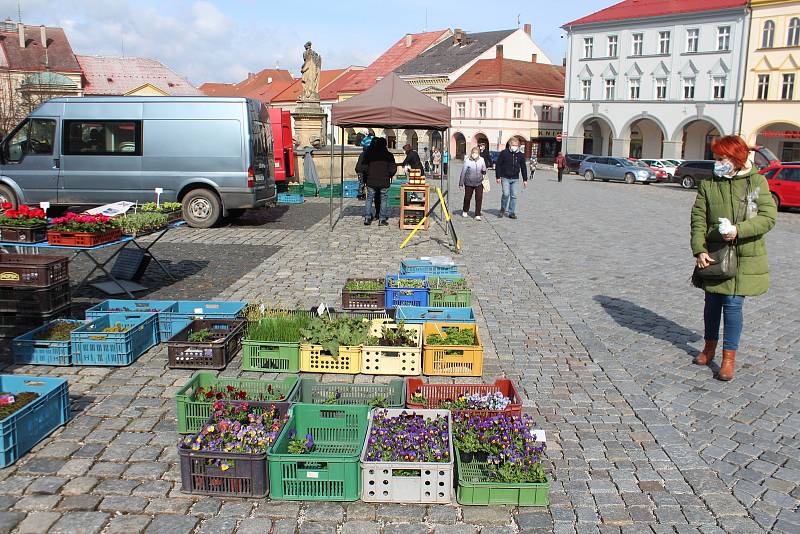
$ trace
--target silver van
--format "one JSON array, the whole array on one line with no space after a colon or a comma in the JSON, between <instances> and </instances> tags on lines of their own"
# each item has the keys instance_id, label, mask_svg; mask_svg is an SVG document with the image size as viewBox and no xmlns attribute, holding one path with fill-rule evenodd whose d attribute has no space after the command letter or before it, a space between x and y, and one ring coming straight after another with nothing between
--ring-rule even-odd
<instances>
[{"instance_id":1,"label":"silver van","mask_svg":"<svg viewBox=\"0 0 800 534\"><path fill-rule=\"evenodd\" d=\"M182 202L184 218L192 227L209 228L224 216L237 216L246 209L263 207L275 203L276 195L272 135L267 108L259 101L242 98L187 97L66 97L53 99L38 107L0 142L0 202L35 205L46 200L51 206L98 205L119 201L152 202L156 199L155 188L162 188L160 200Z\"/></svg>"}]
</instances>

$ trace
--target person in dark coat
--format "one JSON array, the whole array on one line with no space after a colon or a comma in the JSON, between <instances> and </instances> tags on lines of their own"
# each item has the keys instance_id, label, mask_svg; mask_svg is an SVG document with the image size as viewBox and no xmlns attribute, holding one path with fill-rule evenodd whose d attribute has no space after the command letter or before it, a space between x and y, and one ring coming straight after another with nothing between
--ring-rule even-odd
<instances>
[{"instance_id":1,"label":"person in dark coat","mask_svg":"<svg viewBox=\"0 0 800 534\"><path fill-rule=\"evenodd\" d=\"M483 159L486 166L489 169L493 168L494 163L491 156L488 145L483 143L479 143L479 149L480 157Z\"/></svg>"},{"instance_id":2,"label":"person in dark coat","mask_svg":"<svg viewBox=\"0 0 800 534\"><path fill-rule=\"evenodd\" d=\"M516 219L516 204L519 176L522 175L523 183L523 187L527 187L528 177L528 172L524 154L520 150L520 142L515 136L509 143L507 148L501 151L496 162L496 169L495 171L497 183L502 185L501 208L499 214L501 218L507 213L509 218Z\"/></svg>"},{"instance_id":3,"label":"person in dark coat","mask_svg":"<svg viewBox=\"0 0 800 534\"><path fill-rule=\"evenodd\" d=\"M388 189L390 185L391 178L396 174L397 166L393 155L388 151L386 138L375 138L370 145L365 155L361 170L364 173L367 187L367 197L365 205L364 220L364 225L370 225L376 215L379 219L379 225L388 226ZM373 216L373 205L379 197L381 204L377 205Z\"/></svg>"},{"instance_id":4,"label":"person in dark coat","mask_svg":"<svg viewBox=\"0 0 800 534\"><path fill-rule=\"evenodd\" d=\"M414 150L413 151L411 144L407 144L402 147L406 154L406 158L404 160L401 164L404 168L416 169L422 171L423 177L425 173L422 162L421 162L419 154Z\"/></svg>"}]
</instances>

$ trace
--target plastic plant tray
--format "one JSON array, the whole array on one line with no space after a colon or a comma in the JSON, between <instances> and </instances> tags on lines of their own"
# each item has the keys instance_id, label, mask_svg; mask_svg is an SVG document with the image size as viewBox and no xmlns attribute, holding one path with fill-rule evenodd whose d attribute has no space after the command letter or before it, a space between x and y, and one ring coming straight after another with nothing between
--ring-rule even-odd
<instances>
[{"instance_id":1,"label":"plastic plant tray","mask_svg":"<svg viewBox=\"0 0 800 534\"><path fill-rule=\"evenodd\" d=\"M347 374L359 374L361 363L361 347L340 346L337 358L324 352L321 345L301 343L299 347L300 355L300 371L305 372Z\"/></svg>"},{"instance_id":2,"label":"plastic plant tray","mask_svg":"<svg viewBox=\"0 0 800 534\"><path fill-rule=\"evenodd\" d=\"M402 305L417 306L428 306L429 291L426 278L424 274L403 274L399 275L387 275L386 282L385 304L386 308L395 308ZM403 280L401 279L424 280L424 288L408 288L400 287L394 288L389 286L390 280Z\"/></svg>"},{"instance_id":3,"label":"plastic plant tray","mask_svg":"<svg viewBox=\"0 0 800 534\"><path fill-rule=\"evenodd\" d=\"M383 375L415 376L420 374L422 369L422 325L409 324L404 326L407 330L415 331L416 335L417 347L396 347L363 345L361 349L361 374ZM398 329L398 324L386 324L376 321L371 328L370 336L380 336L383 328L392 329Z\"/></svg>"},{"instance_id":4,"label":"plastic plant tray","mask_svg":"<svg viewBox=\"0 0 800 534\"><path fill-rule=\"evenodd\" d=\"M120 366L129 365L158 342L157 316L153 313L109 313L71 332L71 336L73 363L77 365ZM128 330L122 332L103 332L105 328L111 327L120 324Z\"/></svg>"},{"instance_id":5,"label":"plastic plant tray","mask_svg":"<svg viewBox=\"0 0 800 534\"><path fill-rule=\"evenodd\" d=\"M258 340L242 339L242 370L247 371L252 371L278 373L297 373L300 369L299 361L300 357L299 343L262 341Z\"/></svg>"},{"instance_id":6,"label":"plastic plant tray","mask_svg":"<svg viewBox=\"0 0 800 534\"><path fill-rule=\"evenodd\" d=\"M405 406L405 381L401 379L394 379L387 383L361 383L357 384L345 383L323 383L311 378L300 378L298 386L293 392L289 400L296 403L334 405L372 405L378 398L382 398L387 408L401 408Z\"/></svg>"},{"instance_id":7,"label":"plastic plant tray","mask_svg":"<svg viewBox=\"0 0 800 534\"><path fill-rule=\"evenodd\" d=\"M167 340L172 337L162 316L164 312L174 313L176 310L177 301L163 300L133 300L109 299L87 309L85 315L87 319L95 319L107 313L158 313L159 335L159 341L162 342Z\"/></svg>"},{"instance_id":8,"label":"plastic plant tray","mask_svg":"<svg viewBox=\"0 0 800 534\"><path fill-rule=\"evenodd\" d=\"M483 395L496 392L500 392L511 400L511 404L504 410L450 410L454 415L461 414L468 416L482 415L487 417L499 414L522 415L522 400L512 381L507 379L498 379L492 384L427 384L420 378L408 378L406 386L407 395L406 402L407 407L416 409L427 408L440 408L441 404L449 400L454 400L463 394L479 394ZM427 400L427 406L412 401L412 396L419 391Z\"/></svg>"},{"instance_id":9,"label":"plastic plant tray","mask_svg":"<svg viewBox=\"0 0 800 534\"><path fill-rule=\"evenodd\" d=\"M436 288L436 284L443 280L448 280L464 282L464 278L449 276L433 276L428 278L430 291L429 296L429 306L454 307L470 307L472 295L470 288L465 288L454 290L449 290L445 288Z\"/></svg>"},{"instance_id":10,"label":"plastic plant tray","mask_svg":"<svg viewBox=\"0 0 800 534\"><path fill-rule=\"evenodd\" d=\"M447 416L449 429L449 446L450 460L446 462L408 462L386 461L366 461L367 450L366 443L371 433L373 418L376 409L371 413L365 446L361 456L362 472L362 500L366 502L419 503L450 503L453 499L454 453L452 430L452 417L448 410L427 410L387 409L387 417L394 417L402 413L415 413L429 419L441 416ZM407 477L409 471L414 474Z\"/></svg>"},{"instance_id":11,"label":"plastic plant tray","mask_svg":"<svg viewBox=\"0 0 800 534\"><path fill-rule=\"evenodd\" d=\"M281 500L344 501L356 501L361 495L361 480L359 462L367 432L369 409L367 405L346 406L295 404L292 409L291 416L268 453L271 498ZM311 433L316 447L308 454L288 454L289 433L293 430L300 439Z\"/></svg>"},{"instance_id":12,"label":"plastic plant tray","mask_svg":"<svg viewBox=\"0 0 800 534\"><path fill-rule=\"evenodd\" d=\"M161 312L159 318L164 341L169 339L195 319L237 319L247 303L240 301L176 301L175 307Z\"/></svg>"},{"instance_id":13,"label":"plastic plant tray","mask_svg":"<svg viewBox=\"0 0 800 534\"><path fill-rule=\"evenodd\" d=\"M483 358L483 348L481 344L476 325L461 323L444 323L426 322L423 326L423 374L431 376L482 376ZM441 334L451 328L466 329L471 329L475 331L475 344L470 346L464 345L428 345L426 342L430 334Z\"/></svg>"},{"instance_id":14,"label":"plastic plant tray","mask_svg":"<svg viewBox=\"0 0 800 534\"><path fill-rule=\"evenodd\" d=\"M21 365L25 364L63 366L68 366L72 364L71 349L71 340L59 341L35 339L38 334L48 330L57 323L64 322L80 325L85 321L64 319L50 322L14 339L12 343L12 350L14 362Z\"/></svg>"},{"instance_id":15,"label":"plastic plant tray","mask_svg":"<svg viewBox=\"0 0 800 534\"><path fill-rule=\"evenodd\" d=\"M396 308L395 317L397 321L403 321L407 323L415 323L420 324L428 322L464 323L475 324L475 319L474 310L470 307L426 307L400 306Z\"/></svg>"},{"instance_id":16,"label":"plastic plant tray","mask_svg":"<svg viewBox=\"0 0 800 534\"><path fill-rule=\"evenodd\" d=\"M488 464L474 458L469 462L462 462L460 455L456 458L458 474L457 500L460 505L500 505L523 506L548 506L550 482L540 483L514 483L492 482Z\"/></svg>"},{"instance_id":17,"label":"plastic plant tray","mask_svg":"<svg viewBox=\"0 0 800 534\"><path fill-rule=\"evenodd\" d=\"M13 394L25 392L33 392L39 395L35 400L0 421L0 468L4 468L12 464L29 451L39 442L68 421L70 414L70 406L67 380L62 378L43 377L19 375L0 375L0 391Z\"/></svg>"},{"instance_id":18,"label":"plastic plant tray","mask_svg":"<svg viewBox=\"0 0 800 534\"><path fill-rule=\"evenodd\" d=\"M241 348L241 342L246 324L245 320L216 319L204 320L194 320L165 343L168 349L168 367L172 368L195 369L212 369L223 370ZM204 330L208 331L213 337L206 341L192 341L188 339L191 334Z\"/></svg>"},{"instance_id":19,"label":"plastic plant tray","mask_svg":"<svg viewBox=\"0 0 800 534\"><path fill-rule=\"evenodd\" d=\"M419 274L427 274L431 275L444 274L460 275L457 266L441 266L433 265L431 261L427 260L413 259L401 260L400 274L410 274L414 273Z\"/></svg>"},{"instance_id":20,"label":"plastic plant tray","mask_svg":"<svg viewBox=\"0 0 800 534\"><path fill-rule=\"evenodd\" d=\"M368 310L380 310L384 309L385 303L385 287L377 290L361 290L347 289L347 283L354 281L364 281L377 282L383 284L384 280L377 278L348 278L342 290L342 307L347 310L365 309Z\"/></svg>"}]
</instances>

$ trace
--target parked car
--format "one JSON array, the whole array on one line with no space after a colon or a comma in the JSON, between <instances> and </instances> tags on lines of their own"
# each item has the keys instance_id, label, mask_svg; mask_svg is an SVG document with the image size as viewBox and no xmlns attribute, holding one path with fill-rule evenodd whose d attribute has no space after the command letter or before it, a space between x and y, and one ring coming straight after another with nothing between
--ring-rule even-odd
<instances>
[{"instance_id":1,"label":"parked car","mask_svg":"<svg viewBox=\"0 0 800 534\"><path fill-rule=\"evenodd\" d=\"M636 161L620 157L588 156L581 164L579 168L579 174L583 175L585 179L591 181L597 178L604 181L615 180L622 180L629 184L633 184L637 182L644 183L651 183L657 181L656 173L644 164L640 164Z\"/></svg>"},{"instance_id":2,"label":"parked car","mask_svg":"<svg viewBox=\"0 0 800 534\"><path fill-rule=\"evenodd\" d=\"M800 207L800 163L796 162L782 163L762 170L761 172L766 178L773 198L778 208Z\"/></svg>"},{"instance_id":3,"label":"parked car","mask_svg":"<svg viewBox=\"0 0 800 534\"><path fill-rule=\"evenodd\" d=\"M672 180L675 183L679 183L683 188L688 189L696 187L700 180L713 178L714 160L689 160L678 166Z\"/></svg>"},{"instance_id":4,"label":"parked car","mask_svg":"<svg viewBox=\"0 0 800 534\"><path fill-rule=\"evenodd\" d=\"M644 162L652 168L658 171L658 170L662 171L671 179L674 174L676 169L679 164L667 159L641 159L640 161Z\"/></svg>"},{"instance_id":5,"label":"parked car","mask_svg":"<svg viewBox=\"0 0 800 534\"><path fill-rule=\"evenodd\" d=\"M565 173L574 172L575 174L579 174L579 168L582 161L588 157L588 155L582 154L565 154L566 164Z\"/></svg>"},{"instance_id":6,"label":"parked car","mask_svg":"<svg viewBox=\"0 0 800 534\"><path fill-rule=\"evenodd\" d=\"M185 97L63 97L49 100L30 114L0 144L0 200L35 205L45 201L52 206L99 205L120 201L144 203L156 200L155 188L161 188L160 201L181 201L185 220L191 227L210 228L223 216L237 214L248 208L259 208L275 202L276 194L272 131L267 108L260 101L243 98Z\"/></svg>"}]
</instances>

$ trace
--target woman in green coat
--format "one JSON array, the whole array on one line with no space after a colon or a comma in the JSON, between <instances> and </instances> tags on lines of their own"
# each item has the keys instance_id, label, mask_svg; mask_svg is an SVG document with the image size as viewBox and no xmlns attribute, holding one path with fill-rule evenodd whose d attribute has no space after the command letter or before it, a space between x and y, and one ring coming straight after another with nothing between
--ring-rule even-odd
<instances>
[{"instance_id":1,"label":"woman in green coat","mask_svg":"<svg viewBox=\"0 0 800 534\"><path fill-rule=\"evenodd\" d=\"M708 252L719 250L725 242L734 242L738 258L738 266L734 277L723 280L703 280L702 275L696 277L705 292L704 322L705 326L705 345L703 351L692 361L699 365L709 365L714 358L719 338L720 319L724 317L722 364L715 378L725 381L733 379L736 355L742 330L742 307L745 296L762 295L769 288L769 268L764 235L775 226L777 210L770 193L767 181L749 161L749 148L740 136L726 136L718 139L711 145L715 158L714 178L699 182L697 197L691 213L691 246L698 272L715 262Z\"/></svg>"}]
</instances>

